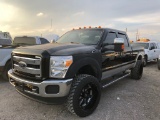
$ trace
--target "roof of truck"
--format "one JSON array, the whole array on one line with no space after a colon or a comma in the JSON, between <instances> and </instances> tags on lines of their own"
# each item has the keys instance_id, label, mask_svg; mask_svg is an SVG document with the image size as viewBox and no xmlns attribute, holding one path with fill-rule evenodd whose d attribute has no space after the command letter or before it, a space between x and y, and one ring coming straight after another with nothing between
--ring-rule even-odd
<instances>
[{"instance_id":1,"label":"roof of truck","mask_svg":"<svg viewBox=\"0 0 160 120\"><path fill-rule=\"evenodd\" d=\"M125 34L127 33L124 31L119 30L110 28L97 28L99 27L91 28L85 28L87 27L81 28L81 27L78 29L74 29L73 27L73 30L84 30L95 29L99 29L97 30L102 29L108 31L117 32Z\"/></svg>"}]
</instances>

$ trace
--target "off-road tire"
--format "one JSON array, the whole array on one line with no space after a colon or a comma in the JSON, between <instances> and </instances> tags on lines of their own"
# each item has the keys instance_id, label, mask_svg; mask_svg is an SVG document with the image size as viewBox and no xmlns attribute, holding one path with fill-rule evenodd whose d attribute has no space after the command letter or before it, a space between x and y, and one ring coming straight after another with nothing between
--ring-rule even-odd
<instances>
[{"instance_id":1,"label":"off-road tire","mask_svg":"<svg viewBox=\"0 0 160 120\"><path fill-rule=\"evenodd\" d=\"M99 103L101 94L101 89L98 79L93 76L85 74L82 74L78 75L78 76L74 78L74 83L73 81L69 96L67 102L67 107L68 109L71 113L76 115L80 117L85 117L93 113L94 111L97 107ZM93 90L93 95L95 92L94 98L93 96L89 103L89 105L85 108L87 109L81 108L84 107L79 105L81 105L80 102L80 98L82 95L82 93L84 89L87 85L91 84L94 89ZM88 103L88 100L87 101Z\"/></svg>"},{"instance_id":2,"label":"off-road tire","mask_svg":"<svg viewBox=\"0 0 160 120\"><path fill-rule=\"evenodd\" d=\"M137 60L135 67L131 69L131 78L137 80L141 79L143 72L143 64L141 60Z\"/></svg>"},{"instance_id":3,"label":"off-road tire","mask_svg":"<svg viewBox=\"0 0 160 120\"><path fill-rule=\"evenodd\" d=\"M8 61L5 66L2 76L4 80L8 80L8 71L11 69L12 65L11 61Z\"/></svg>"}]
</instances>

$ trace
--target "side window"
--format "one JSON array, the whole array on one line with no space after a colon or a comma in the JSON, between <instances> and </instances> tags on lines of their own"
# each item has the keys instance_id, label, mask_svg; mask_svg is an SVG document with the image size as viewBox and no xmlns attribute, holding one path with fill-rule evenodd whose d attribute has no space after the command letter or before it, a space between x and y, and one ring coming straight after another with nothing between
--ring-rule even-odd
<instances>
[{"instance_id":1,"label":"side window","mask_svg":"<svg viewBox=\"0 0 160 120\"><path fill-rule=\"evenodd\" d=\"M124 45L128 47L129 45L128 46L128 41L126 35L124 34L118 33L118 37L121 38L125 39L124 40Z\"/></svg>"},{"instance_id":2,"label":"side window","mask_svg":"<svg viewBox=\"0 0 160 120\"><path fill-rule=\"evenodd\" d=\"M155 43L153 43L154 47L154 49L157 49L157 47Z\"/></svg>"},{"instance_id":3,"label":"side window","mask_svg":"<svg viewBox=\"0 0 160 120\"><path fill-rule=\"evenodd\" d=\"M104 42L105 43L114 43L114 39L117 38L116 34L114 32L110 32L110 34L109 32Z\"/></svg>"},{"instance_id":4,"label":"side window","mask_svg":"<svg viewBox=\"0 0 160 120\"><path fill-rule=\"evenodd\" d=\"M43 38L40 38L41 44L45 44L50 42L49 41Z\"/></svg>"},{"instance_id":5,"label":"side window","mask_svg":"<svg viewBox=\"0 0 160 120\"><path fill-rule=\"evenodd\" d=\"M114 43L114 39L117 38L116 33L112 32L108 33L108 34L104 42L105 43ZM105 46L105 48L110 49L112 49L110 50L114 49L114 45L109 45Z\"/></svg>"}]
</instances>

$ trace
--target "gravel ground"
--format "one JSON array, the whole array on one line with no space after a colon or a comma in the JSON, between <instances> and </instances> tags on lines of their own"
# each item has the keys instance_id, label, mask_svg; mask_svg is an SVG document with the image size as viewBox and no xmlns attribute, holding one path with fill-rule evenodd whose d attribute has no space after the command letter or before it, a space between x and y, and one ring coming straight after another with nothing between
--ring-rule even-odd
<instances>
[{"instance_id":1,"label":"gravel ground","mask_svg":"<svg viewBox=\"0 0 160 120\"><path fill-rule=\"evenodd\" d=\"M157 68L156 63L151 63L144 68L144 73L142 79L138 81L133 80L128 77L110 86L102 91L101 100L98 107L93 114L89 116L84 118L80 118L69 113L65 107L65 105L47 105L33 101L18 94L12 86L7 82L0 80L0 120L45 120L55 119L60 120L66 119L70 120L74 119L99 120L160 120L160 72Z\"/></svg>"}]
</instances>

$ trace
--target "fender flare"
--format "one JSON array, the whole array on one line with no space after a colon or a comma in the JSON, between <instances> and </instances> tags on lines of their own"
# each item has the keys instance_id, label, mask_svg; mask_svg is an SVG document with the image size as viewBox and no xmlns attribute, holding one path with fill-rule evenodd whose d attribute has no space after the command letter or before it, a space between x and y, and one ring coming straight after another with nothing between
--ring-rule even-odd
<instances>
[{"instance_id":1,"label":"fender flare","mask_svg":"<svg viewBox=\"0 0 160 120\"><path fill-rule=\"evenodd\" d=\"M96 74L97 78L100 80L102 75L100 65L96 60L90 57L86 57L88 58L84 58L77 61L72 64L68 70L66 74L66 78L73 78L79 70L83 67L87 65L91 66Z\"/></svg>"},{"instance_id":2,"label":"fender flare","mask_svg":"<svg viewBox=\"0 0 160 120\"><path fill-rule=\"evenodd\" d=\"M136 61L134 65L135 66L138 60L139 56L143 57L142 58L142 63L144 60L144 54L142 53L138 53L136 59Z\"/></svg>"}]
</instances>

